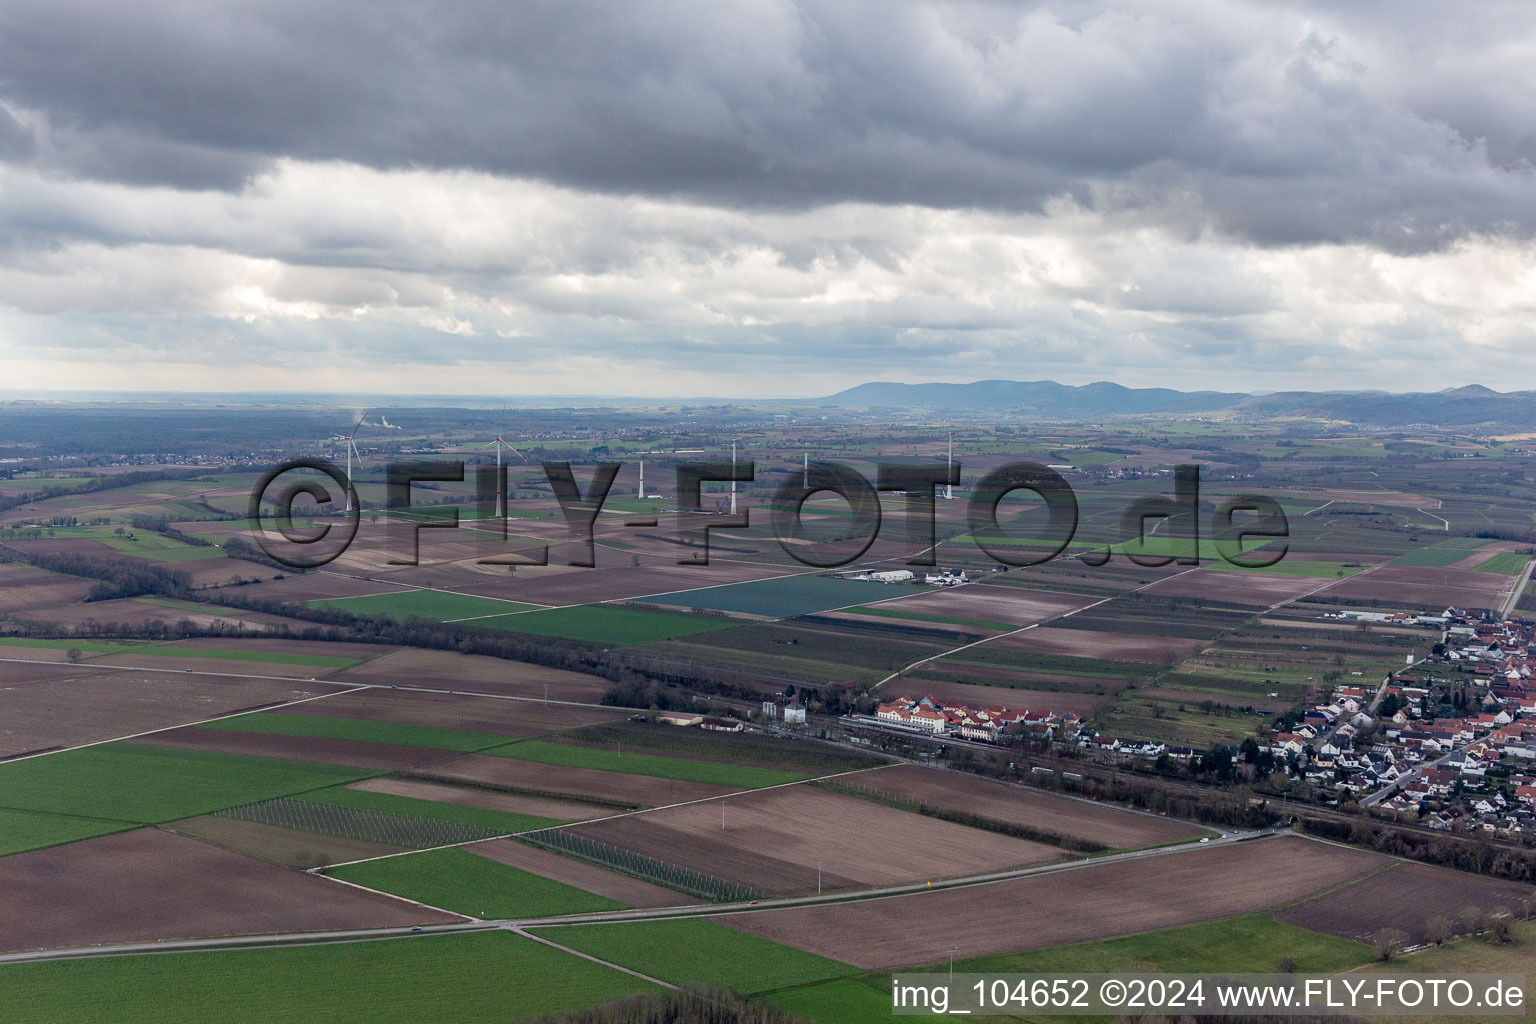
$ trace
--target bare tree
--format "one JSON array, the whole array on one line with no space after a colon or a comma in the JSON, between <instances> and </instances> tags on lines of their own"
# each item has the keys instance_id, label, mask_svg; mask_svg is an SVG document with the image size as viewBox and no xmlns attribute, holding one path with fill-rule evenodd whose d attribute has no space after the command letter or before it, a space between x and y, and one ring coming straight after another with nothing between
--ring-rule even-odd
<instances>
[{"instance_id":1,"label":"bare tree","mask_svg":"<svg viewBox=\"0 0 1536 1024\"><path fill-rule=\"evenodd\" d=\"M1471 904L1461 912L1461 921L1464 931L1470 934L1477 934L1485 929L1484 914L1481 908Z\"/></svg>"},{"instance_id":2,"label":"bare tree","mask_svg":"<svg viewBox=\"0 0 1536 1024\"><path fill-rule=\"evenodd\" d=\"M1454 934L1454 926L1450 919L1443 914L1435 914L1428 919L1424 927L1425 940L1437 946L1441 945Z\"/></svg>"},{"instance_id":3,"label":"bare tree","mask_svg":"<svg viewBox=\"0 0 1536 1024\"><path fill-rule=\"evenodd\" d=\"M1491 940L1500 944L1506 944L1510 942L1514 916L1508 908L1500 906L1496 908L1488 914L1486 921Z\"/></svg>"},{"instance_id":4,"label":"bare tree","mask_svg":"<svg viewBox=\"0 0 1536 1024\"><path fill-rule=\"evenodd\" d=\"M78 664L83 660L84 656L83 650L77 647L71 647L66 652L66 657L69 662L73 664Z\"/></svg>"},{"instance_id":5,"label":"bare tree","mask_svg":"<svg viewBox=\"0 0 1536 1024\"><path fill-rule=\"evenodd\" d=\"M1387 927L1378 931L1375 936L1375 947L1378 958L1383 961L1390 961L1407 944L1407 936L1399 928Z\"/></svg>"}]
</instances>

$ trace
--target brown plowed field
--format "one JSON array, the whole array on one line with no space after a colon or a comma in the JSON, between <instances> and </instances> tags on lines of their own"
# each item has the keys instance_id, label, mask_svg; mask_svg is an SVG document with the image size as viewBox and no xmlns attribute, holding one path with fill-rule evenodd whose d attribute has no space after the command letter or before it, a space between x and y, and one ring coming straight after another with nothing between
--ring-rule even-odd
<instances>
[{"instance_id":1,"label":"brown plowed field","mask_svg":"<svg viewBox=\"0 0 1536 1024\"><path fill-rule=\"evenodd\" d=\"M489 657L416 649L404 649L328 677L334 681L360 682L383 685L398 684L541 698L547 693L551 699L597 704L612 684L600 677Z\"/></svg>"},{"instance_id":2,"label":"brown plowed field","mask_svg":"<svg viewBox=\"0 0 1536 1024\"><path fill-rule=\"evenodd\" d=\"M182 656L158 656L151 652L104 656L93 659L95 665L131 668L149 668L179 672L214 673L230 673L284 677L302 680L319 679L338 670L323 666L212 657L202 658Z\"/></svg>"},{"instance_id":3,"label":"brown plowed field","mask_svg":"<svg viewBox=\"0 0 1536 1024\"><path fill-rule=\"evenodd\" d=\"M738 792L730 787L591 769L555 766L488 755L470 754L453 761L432 766L433 776L459 781L575 798L590 798L650 806L669 804Z\"/></svg>"},{"instance_id":4,"label":"brown plowed field","mask_svg":"<svg viewBox=\"0 0 1536 1024\"><path fill-rule=\"evenodd\" d=\"M940 962L952 947L959 958L1045 947L1177 926L1266 909L1335 885L1379 866L1384 860L1375 854L1288 837L1212 847L1195 847L1150 858L1136 858L1004 882L837 905L728 915L715 918L722 924L871 970Z\"/></svg>"},{"instance_id":5,"label":"brown plowed field","mask_svg":"<svg viewBox=\"0 0 1536 1024\"><path fill-rule=\"evenodd\" d=\"M0 756L54 746L72 746L200 721L243 708L313 696L318 691L307 686L272 680L257 680L125 671L108 671L17 684L0 690Z\"/></svg>"},{"instance_id":6,"label":"brown plowed field","mask_svg":"<svg viewBox=\"0 0 1536 1024\"><path fill-rule=\"evenodd\" d=\"M404 778L387 777L367 780L351 784L348 788L413 798L568 821L576 821L603 816L613 812L593 805L559 801L535 797L450 786Z\"/></svg>"},{"instance_id":7,"label":"brown plowed field","mask_svg":"<svg viewBox=\"0 0 1536 1024\"><path fill-rule=\"evenodd\" d=\"M466 730L523 738L589 725L623 720L628 713L622 711L540 704L532 702L417 691L369 688L343 694L291 709L294 714L349 718Z\"/></svg>"},{"instance_id":8,"label":"brown plowed field","mask_svg":"<svg viewBox=\"0 0 1536 1024\"><path fill-rule=\"evenodd\" d=\"M817 615L818 622L829 620L848 623L850 627L869 626L888 629L899 625L934 633L950 634L959 637L970 637L994 635L1001 630L985 629L967 625L929 622L917 619L905 619L886 616L861 614L852 612L830 612Z\"/></svg>"},{"instance_id":9,"label":"brown plowed field","mask_svg":"<svg viewBox=\"0 0 1536 1024\"><path fill-rule=\"evenodd\" d=\"M384 593L404 593L414 588L383 583L323 572L315 572L233 589L233 593L269 600L300 602L315 600L369 596Z\"/></svg>"},{"instance_id":10,"label":"brown plowed field","mask_svg":"<svg viewBox=\"0 0 1536 1024\"><path fill-rule=\"evenodd\" d=\"M77 602L85 598L96 584L91 581L40 572L38 576L0 581L0 613L21 612Z\"/></svg>"},{"instance_id":11,"label":"brown plowed field","mask_svg":"<svg viewBox=\"0 0 1536 1024\"><path fill-rule=\"evenodd\" d=\"M8 951L112 943L302 931L404 926L453 922L459 918L301 873L158 829L143 829L0 859L0 948Z\"/></svg>"},{"instance_id":12,"label":"brown plowed field","mask_svg":"<svg viewBox=\"0 0 1536 1024\"><path fill-rule=\"evenodd\" d=\"M284 571L257 563L228 557L161 563L170 570L186 573L193 588L222 586L240 580L268 580Z\"/></svg>"},{"instance_id":13,"label":"brown plowed field","mask_svg":"<svg viewBox=\"0 0 1536 1024\"><path fill-rule=\"evenodd\" d=\"M223 729L188 727L155 733L129 742L153 746L277 758L384 771L437 761L456 756L452 751L341 739L240 732Z\"/></svg>"},{"instance_id":14,"label":"brown plowed field","mask_svg":"<svg viewBox=\"0 0 1536 1024\"><path fill-rule=\"evenodd\" d=\"M1263 607L1294 599L1310 591L1324 586L1329 581L1320 578L1211 569L1182 575L1158 583L1146 589L1147 594L1163 597L1192 597L1220 603L1225 602Z\"/></svg>"},{"instance_id":15,"label":"brown plowed field","mask_svg":"<svg viewBox=\"0 0 1536 1024\"><path fill-rule=\"evenodd\" d=\"M1393 927L1405 933L1414 945L1425 941L1425 923L1435 915L1444 915L1461 932L1462 911L1471 906L1487 911L1502 907L1516 911L1524 900L1536 898L1536 888L1430 865L1401 863L1333 892L1282 910L1272 915L1281 921L1325 933L1369 943L1382 928Z\"/></svg>"},{"instance_id":16,"label":"brown plowed field","mask_svg":"<svg viewBox=\"0 0 1536 1024\"><path fill-rule=\"evenodd\" d=\"M680 893L509 839L498 839L463 846L462 850L615 900L636 908L668 907L697 904L697 898Z\"/></svg>"},{"instance_id":17,"label":"brown plowed field","mask_svg":"<svg viewBox=\"0 0 1536 1024\"><path fill-rule=\"evenodd\" d=\"M1452 604L1463 607L1498 608L1518 578L1495 573L1427 567L1384 565L1361 577L1346 579L1325 590L1322 595L1327 598L1376 600L1436 610Z\"/></svg>"},{"instance_id":18,"label":"brown plowed field","mask_svg":"<svg viewBox=\"0 0 1536 1024\"><path fill-rule=\"evenodd\" d=\"M893 611L908 611L1022 625L1053 617L1091 604L1095 599L1081 596L1020 588L973 584L952 588L948 588L884 603L880 607Z\"/></svg>"},{"instance_id":19,"label":"brown plowed field","mask_svg":"<svg viewBox=\"0 0 1536 1024\"><path fill-rule=\"evenodd\" d=\"M407 848L332 836L214 815L205 815L179 821L165 827L172 831L208 841L234 851L286 866L310 867L405 852Z\"/></svg>"},{"instance_id":20,"label":"brown plowed field","mask_svg":"<svg viewBox=\"0 0 1536 1024\"><path fill-rule=\"evenodd\" d=\"M900 765L864 773L842 780L849 784L932 805L949 807L992 818L1098 842L1114 847L1130 847L1169 842L1204 834L1200 828L1154 816L1141 814L980 777L914 765Z\"/></svg>"},{"instance_id":21,"label":"brown plowed field","mask_svg":"<svg viewBox=\"0 0 1536 1024\"><path fill-rule=\"evenodd\" d=\"M671 808L570 827L571 832L778 895L815 892L817 863L823 866L823 887L828 890L970 875L1038 863L1064 856L1058 849L907 812L805 785L738 795L729 799ZM721 828L721 804L725 807L726 829Z\"/></svg>"},{"instance_id":22,"label":"brown plowed field","mask_svg":"<svg viewBox=\"0 0 1536 1024\"><path fill-rule=\"evenodd\" d=\"M59 679L83 674L94 671L89 663L69 664L64 650L25 648L15 648L0 646L0 659L18 657L24 660L0 661L0 687L28 681Z\"/></svg>"},{"instance_id":23,"label":"brown plowed field","mask_svg":"<svg viewBox=\"0 0 1536 1024\"><path fill-rule=\"evenodd\" d=\"M1208 642L1202 640L1072 629L1046 626L987 642L989 647L1026 651L1036 653L1164 664L1173 664L1197 652Z\"/></svg>"},{"instance_id":24,"label":"brown plowed field","mask_svg":"<svg viewBox=\"0 0 1536 1024\"><path fill-rule=\"evenodd\" d=\"M382 656L398 649L390 646L362 643L300 640L285 638L239 637L209 637L178 641L166 646L210 650L235 650L259 655L264 653L345 658L364 660Z\"/></svg>"},{"instance_id":25,"label":"brown plowed field","mask_svg":"<svg viewBox=\"0 0 1536 1024\"><path fill-rule=\"evenodd\" d=\"M268 628L276 628L286 625L295 630L310 628L314 624L279 616L210 606L206 612L174 607L168 607L130 598L116 600L40 608L28 611L26 618L65 626L78 626L89 621L140 624L156 622L172 625L186 618L203 627L218 624L228 625L236 621L244 623L246 629L258 632Z\"/></svg>"}]
</instances>

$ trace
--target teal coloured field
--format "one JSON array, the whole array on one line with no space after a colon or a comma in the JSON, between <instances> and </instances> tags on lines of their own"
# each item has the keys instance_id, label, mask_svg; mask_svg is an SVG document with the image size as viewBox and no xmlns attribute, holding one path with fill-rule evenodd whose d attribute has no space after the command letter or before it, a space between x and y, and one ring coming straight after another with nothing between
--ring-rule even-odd
<instances>
[{"instance_id":1,"label":"teal coloured field","mask_svg":"<svg viewBox=\"0 0 1536 1024\"><path fill-rule=\"evenodd\" d=\"M539 933L561 944L673 984L701 983L724 987L748 994L841 978L860 973L858 968L725 927L704 919L677 920L585 925L539 929Z\"/></svg>"},{"instance_id":2,"label":"teal coloured field","mask_svg":"<svg viewBox=\"0 0 1536 1024\"><path fill-rule=\"evenodd\" d=\"M31 811L0 808L0 856L53 846L137 827L130 823L108 821L96 818L74 817Z\"/></svg>"},{"instance_id":3,"label":"teal coloured field","mask_svg":"<svg viewBox=\"0 0 1536 1024\"><path fill-rule=\"evenodd\" d=\"M359 615L382 616L397 619L416 617L444 621L523 612L540 606L432 590L414 590L358 597L316 600L307 602L308 607L336 609Z\"/></svg>"},{"instance_id":4,"label":"teal coloured field","mask_svg":"<svg viewBox=\"0 0 1536 1024\"><path fill-rule=\"evenodd\" d=\"M458 849L442 849L345 865L325 872L339 879L465 915L480 918L525 918L627 909L628 905Z\"/></svg>"},{"instance_id":5,"label":"teal coloured field","mask_svg":"<svg viewBox=\"0 0 1536 1024\"><path fill-rule=\"evenodd\" d=\"M607 1002L652 987L632 976L498 929L484 932L329 945L106 958L0 966L8 1019L23 1021L69 1021L75 1024L161 1024L172 1007L177 1024L271 1024L275 1021L362 1024L462 1024L467 1021L509 1022Z\"/></svg>"},{"instance_id":6,"label":"teal coloured field","mask_svg":"<svg viewBox=\"0 0 1536 1024\"><path fill-rule=\"evenodd\" d=\"M396 795L340 787L305 794L303 800L384 814L446 822L486 829L498 835L505 835L563 824L563 820L552 819Z\"/></svg>"},{"instance_id":7,"label":"teal coloured field","mask_svg":"<svg viewBox=\"0 0 1536 1024\"><path fill-rule=\"evenodd\" d=\"M521 633L620 646L643 644L727 628L739 624L727 620L606 605L587 605L474 620L472 625Z\"/></svg>"},{"instance_id":8,"label":"teal coloured field","mask_svg":"<svg viewBox=\"0 0 1536 1024\"><path fill-rule=\"evenodd\" d=\"M95 817L118 822L158 823L210 812L237 805L337 785L374 774L354 769L252 756L171 749L125 743L114 743L66 751L0 765L0 793L4 804L14 808Z\"/></svg>"},{"instance_id":9,"label":"teal coloured field","mask_svg":"<svg viewBox=\"0 0 1536 1024\"><path fill-rule=\"evenodd\" d=\"M887 584L808 574L732 584L648 597L646 603L679 606L780 618L791 617L858 605L895 596L902 592Z\"/></svg>"},{"instance_id":10,"label":"teal coloured field","mask_svg":"<svg viewBox=\"0 0 1536 1024\"><path fill-rule=\"evenodd\" d=\"M1517 576L1523 573L1526 565L1529 560L1529 556L1513 552L1501 552L1480 563L1473 568L1477 571L1488 572L1512 576Z\"/></svg>"},{"instance_id":11,"label":"teal coloured field","mask_svg":"<svg viewBox=\"0 0 1536 1024\"><path fill-rule=\"evenodd\" d=\"M594 769L654 777L699 782L739 788L757 788L800 781L810 776L804 774L774 769L623 751L619 748L585 747L539 740L528 740L485 752L499 756L557 766Z\"/></svg>"},{"instance_id":12,"label":"teal coloured field","mask_svg":"<svg viewBox=\"0 0 1536 1024\"><path fill-rule=\"evenodd\" d=\"M467 752L508 743L512 738L488 733L358 719L299 715L276 712L257 712L200 724L198 728L257 733L352 740Z\"/></svg>"}]
</instances>

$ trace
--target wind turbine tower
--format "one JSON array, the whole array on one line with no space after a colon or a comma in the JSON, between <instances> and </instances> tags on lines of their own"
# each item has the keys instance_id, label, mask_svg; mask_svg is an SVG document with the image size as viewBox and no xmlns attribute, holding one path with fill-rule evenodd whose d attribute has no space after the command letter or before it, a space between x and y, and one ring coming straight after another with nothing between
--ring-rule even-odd
<instances>
[{"instance_id":1,"label":"wind turbine tower","mask_svg":"<svg viewBox=\"0 0 1536 1024\"><path fill-rule=\"evenodd\" d=\"M949 435L947 464L948 466L947 477L952 476L953 470L953 432L951 431ZM945 499L953 499L952 483L946 482Z\"/></svg>"},{"instance_id":2,"label":"wind turbine tower","mask_svg":"<svg viewBox=\"0 0 1536 1024\"><path fill-rule=\"evenodd\" d=\"M732 466L732 475L730 495L730 511L733 516L737 511L737 486L735 478L736 464L736 440L732 441L732 454L731 458Z\"/></svg>"},{"instance_id":3,"label":"wind turbine tower","mask_svg":"<svg viewBox=\"0 0 1536 1024\"><path fill-rule=\"evenodd\" d=\"M353 457L355 456L360 467L362 463L362 458L356 447L354 439L357 431L366 419L367 412L365 411L348 435L334 435L335 439L343 441L346 452L347 462L346 476L348 489L345 512L350 514L353 510L352 496L355 490L353 483Z\"/></svg>"},{"instance_id":4,"label":"wind turbine tower","mask_svg":"<svg viewBox=\"0 0 1536 1024\"><path fill-rule=\"evenodd\" d=\"M638 497L643 500L646 496L644 484L644 462L643 458L639 460L639 474Z\"/></svg>"}]
</instances>

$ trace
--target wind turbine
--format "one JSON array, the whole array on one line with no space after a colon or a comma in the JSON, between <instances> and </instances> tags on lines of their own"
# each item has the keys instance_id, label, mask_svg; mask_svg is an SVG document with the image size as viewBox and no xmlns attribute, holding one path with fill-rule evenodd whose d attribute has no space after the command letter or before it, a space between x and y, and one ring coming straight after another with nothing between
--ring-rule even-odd
<instances>
[{"instance_id":1,"label":"wind turbine","mask_svg":"<svg viewBox=\"0 0 1536 1024\"><path fill-rule=\"evenodd\" d=\"M493 444L496 449L496 463L497 467L496 480L497 491L496 500L496 507L492 518L506 518L506 498L502 468L502 450L503 446L521 458L525 463L529 461L526 456L504 440L502 434L498 433L494 440L475 447L482 448L490 448Z\"/></svg>"},{"instance_id":2,"label":"wind turbine","mask_svg":"<svg viewBox=\"0 0 1536 1024\"><path fill-rule=\"evenodd\" d=\"M355 454L360 467L363 461L354 439L357 431L366 419L366 410L351 430L347 435L333 435L332 439L342 441L346 450L347 462L346 474L348 489L345 513L353 512L352 499L354 491L352 461Z\"/></svg>"}]
</instances>

